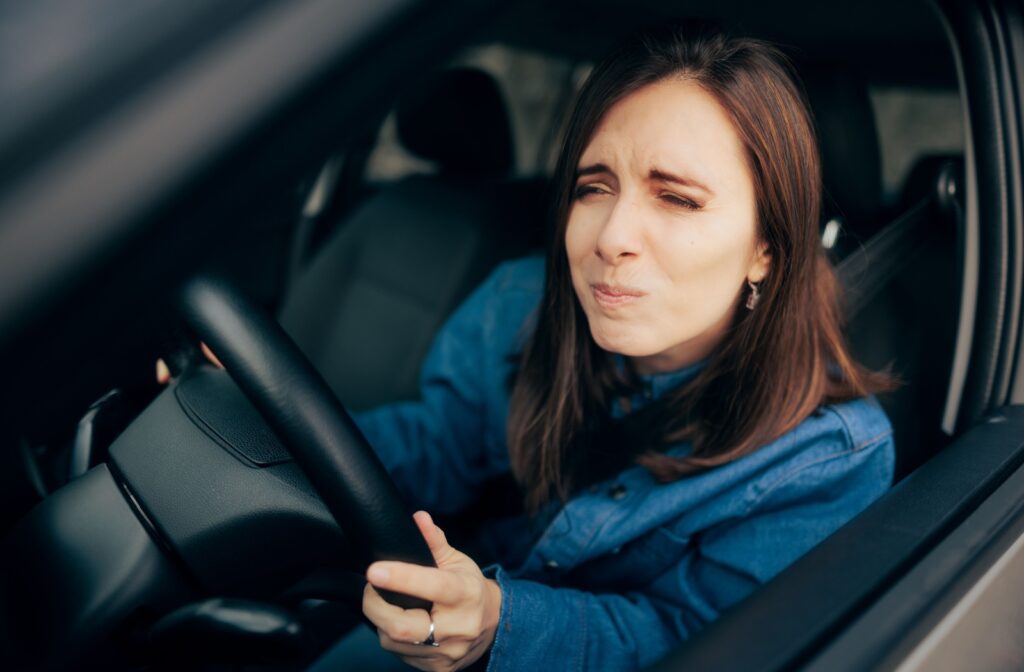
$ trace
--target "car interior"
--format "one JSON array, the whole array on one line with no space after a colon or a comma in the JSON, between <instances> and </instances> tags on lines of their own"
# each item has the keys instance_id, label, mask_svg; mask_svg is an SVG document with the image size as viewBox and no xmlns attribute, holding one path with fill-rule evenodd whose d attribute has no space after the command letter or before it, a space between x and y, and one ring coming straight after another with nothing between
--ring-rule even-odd
<instances>
[{"instance_id":1,"label":"car interior","mask_svg":"<svg viewBox=\"0 0 1024 672\"><path fill-rule=\"evenodd\" d=\"M343 603L358 592L354 546L377 529L351 529L334 514L372 500L325 497L324 489L342 487L309 472L294 445L320 435L288 425L286 407L266 410L275 386L253 362L280 351L280 370L301 379L311 363L327 387L311 382L293 402L309 401L311 421L345 434L344 421L315 415L326 388L351 411L417 397L419 366L444 320L500 261L542 252L548 219L548 177L574 93L593 61L622 35L639 26L682 16L718 21L732 31L777 41L792 59L807 92L821 144L826 197L821 239L844 287L848 338L863 364L892 371L901 385L880 399L895 428L898 487L886 498L667 659L662 668L721 669L723 651L741 629L763 631L764 642L736 654L729 669L790 669L822 646L963 514L925 512L915 485L959 458L945 449L978 423L982 407L965 381L976 309L966 284L979 265L965 213L973 179L958 61L944 17L931 3L691 2L527 2L504 5L495 18L464 3L423 11L366 41L358 64L312 78L292 105L236 142L235 151L206 157L167 195L125 221L150 224L101 254L103 269L79 273L81 289L54 292L49 311L1 341L11 383L5 385L0 521L5 538L2 624L10 628L9 669L67 669L99 660L109 669L160 669L160 657L200 669L227 662L241 669L298 669L359 619ZM466 514L443 523L472 554L474 528L519 510L517 486L509 479L495 484ZM258 23L240 10L204 20L202 57L226 34L209 26ZM230 609L277 624L271 633L228 624ZM203 362L196 346L200 337L226 358L230 376ZM163 387L152 376L157 356L167 361L175 380ZM797 611L765 631L782 603ZM415 70L401 52L423 54ZM217 281L189 280L212 269ZM288 634L298 615L303 637ZM238 341L239 329L255 334L251 342Z\"/></svg>"}]
</instances>

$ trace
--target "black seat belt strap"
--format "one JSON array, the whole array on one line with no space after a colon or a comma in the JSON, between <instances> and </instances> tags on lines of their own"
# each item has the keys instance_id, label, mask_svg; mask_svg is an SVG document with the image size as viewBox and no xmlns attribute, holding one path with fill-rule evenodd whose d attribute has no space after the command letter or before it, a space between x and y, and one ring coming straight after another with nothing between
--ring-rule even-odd
<instances>
[{"instance_id":1,"label":"black seat belt strap","mask_svg":"<svg viewBox=\"0 0 1024 672\"><path fill-rule=\"evenodd\" d=\"M962 162L948 161L938 170L934 191L919 201L899 218L873 237L859 249L841 261L836 268L839 280L845 291L847 320L850 321L882 291L886 288L899 271L912 261L935 236L950 234L950 227L959 228L962 224L962 207L958 200L960 191L957 187L963 172Z\"/></svg>"},{"instance_id":2,"label":"black seat belt strap","mask_svg":"<svg viewBox=\"0 0 1024 672\"><path fill-rule=\"evenodd\" d=\"M924 246L930 233L934 232L937 223L927 215L932 211L930 198L926 198L916 204L899 218L873 237L860 248L841 261L835 269L845 293L847 319L851 320L887 286L892 279Z\"/></svg>"}]
</instances>

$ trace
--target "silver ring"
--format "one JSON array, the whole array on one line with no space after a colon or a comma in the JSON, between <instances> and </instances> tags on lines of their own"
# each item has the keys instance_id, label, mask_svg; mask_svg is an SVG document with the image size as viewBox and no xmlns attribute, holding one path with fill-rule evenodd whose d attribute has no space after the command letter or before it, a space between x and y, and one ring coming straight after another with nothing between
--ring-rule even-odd
<instances>
[{"instance_id":1,"label":"silver ring","mask_svg":"<svg viewBox=\"0 0 1024 672\"><path fill-rule=\"evenodd\" d=\"M435 625L431 617L430 624L428 634L426 638L422 641L414 642L414 644L427 646L438 647L441 645L434 640L435 629Z\"/></svg>"}]
</instances>

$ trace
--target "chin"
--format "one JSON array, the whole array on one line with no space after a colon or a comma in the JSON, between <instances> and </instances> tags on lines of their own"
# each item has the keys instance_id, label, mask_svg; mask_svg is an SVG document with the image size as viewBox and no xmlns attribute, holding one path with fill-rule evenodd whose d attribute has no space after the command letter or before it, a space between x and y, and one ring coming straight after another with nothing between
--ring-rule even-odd
<instances>
[{"instance_id":1,"label":"chin","mask_svg":"<svg viewBox=\"0 0 1024 672\"><path fill-rule=\"evenodd\" d=\"M591 328L591 335L596 344L605 351L631 357L640 357L652 355L660 351L639 334L634 333L630 330L605 330Z\"/></svg>"}]
</instances>

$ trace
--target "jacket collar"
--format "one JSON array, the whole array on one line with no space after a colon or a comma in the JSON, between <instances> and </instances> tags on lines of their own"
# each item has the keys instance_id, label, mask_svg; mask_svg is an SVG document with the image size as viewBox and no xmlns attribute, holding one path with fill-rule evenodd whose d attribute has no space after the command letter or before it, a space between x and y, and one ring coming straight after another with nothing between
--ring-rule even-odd
<instances>
[{"instance_id":1,"label":"jacket collar","mask_svg":"<svg viewBox=\"0 0 1024 672\"><path fill-rule=\"evenodd\" d=\"M628 406L630 410L635 410L659 398L695 377L706 365L706 359L677 370L639 376L640 386L636 394L630 397ZM621 417L625 411L620 402L616 401L613 406L612 413L613 417ZM623 355L615 354L615 360L618 367L625 367L626 359Z\"/></svg>"},{"instance_id":2,"label":"jacket collar","mask_svg":"<svg viewBox=\"0 0 1024 672\"><path fill-rule=\"evenodd\" d=\"M706 365L707 361L703 360L677 370L639 376L645 398L652 400L657 399L695 377Z\"/></svg>"}]
</instances>

